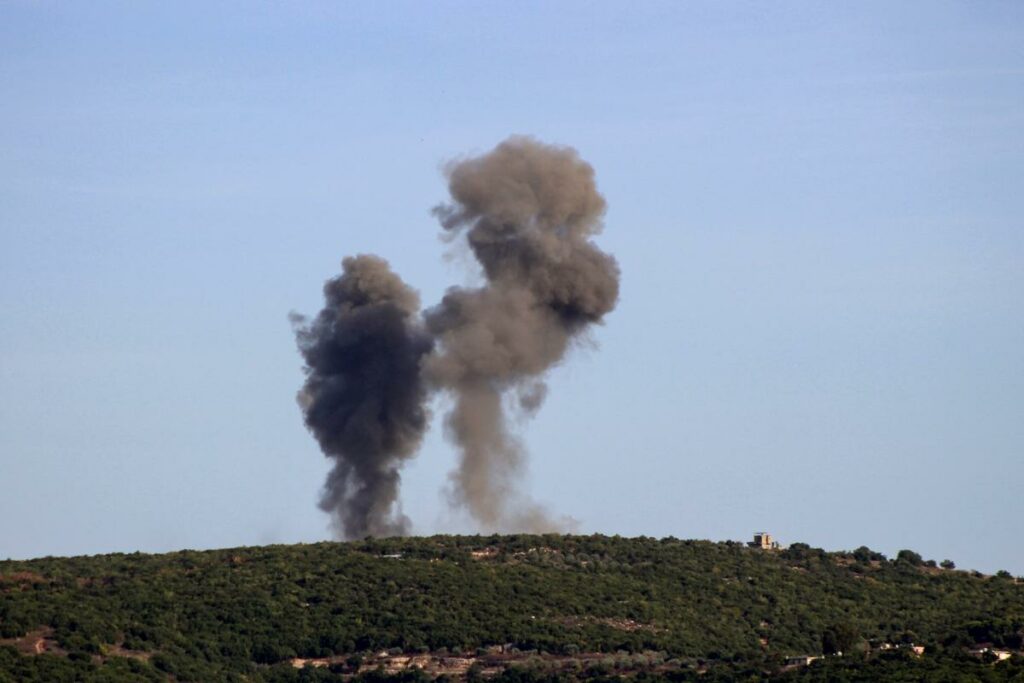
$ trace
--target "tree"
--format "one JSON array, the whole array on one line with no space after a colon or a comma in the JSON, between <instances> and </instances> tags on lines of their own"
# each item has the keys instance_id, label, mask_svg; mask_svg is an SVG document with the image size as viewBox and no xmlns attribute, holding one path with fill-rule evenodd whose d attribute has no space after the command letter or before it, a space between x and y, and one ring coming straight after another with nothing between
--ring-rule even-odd
<instances>
[{"instance_id":1,"label":"tree","mask_svg":"<svg viewBox=\"0 0 1024 683\"><path fill-rule=\"evenodd\" d=\"M903 549L898 552L896 560L899 563L905 563L914 566L919 566L923 564L923 559L920 554L908 549Z\"/></svg>"},{"instance_id":2,"label":"tree","mask_svg":"<svg viewBox=\"0 0 1024 683\"><path fill-rule=\"evenodd\" d=\"M832 655L841 652L837 640L835 632L831 629L825 631L822 635L822 652L827 655Z\"/></svg>"},{"instance_id":3,"label":"tree","mask_svg":"<svg viewBox=\"0 0 1024 683\"><path fill-rule=\"evenodd\" d=\"M483 679L483 666L478 662L473 662L473 663L466 672L466 679L467 683L477 683Z\"/></svg>"},{"instance_id":4,"label":"tree","mask_svg":"<svg viewBox=\"0 0 1024 683\"><path fill-rule=\"evenodd\" d=\"M884 554L873 550L863 545L853 551L853 556L858 562L865 563L872 561L885 561L886 557Z\"/></svg>"},{"instance_id":5,"label":"tree","mask_svg":"<svg viewBox=\"0 0 1024 683\"><path fill-rule=\"evenodd\" d=\"M825 631L822 636L822 650L824 654L837 654L848 653L852 651L860 638L858 630L849 623L843 622L834 625Z\"/></svg>"},{"instance_id":6,"label":"tree","mask_svg":"<svg viewBox=\"0 0 1024 683\"><path fill-rule=\"evenodd\" d=\"M950 570L955 569L956 565L953 561L949 559L944 559L939 565L944 569Z\"/></svg>"}]
</instances>

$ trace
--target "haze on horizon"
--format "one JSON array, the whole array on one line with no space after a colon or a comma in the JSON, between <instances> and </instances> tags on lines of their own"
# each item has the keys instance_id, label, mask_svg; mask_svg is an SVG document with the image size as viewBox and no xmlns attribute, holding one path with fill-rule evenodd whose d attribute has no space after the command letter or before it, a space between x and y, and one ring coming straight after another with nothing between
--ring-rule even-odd
<instances>
[{"instance_id":1,"label":"haze on horizon","mask_svg":"<svg viewBox=\"0 0 1024 683\"><path fill-rule=\"evenodd\" d=\"M608 207L600 247L615 255L623 274L618 306L550 377L546 407L518 433L530 454L524 492L553 511L576 518L581 532L742 540L763 527L781 540L841 550L865 544L892 556L902 547L967 568L1024 574L1024 548L1017 542L1024 517L1024 137L1024 7L1018 3L702 4L529 4L260 5L188 2L165 6L104 2L77 5L11 1L0 8L0 337L0 558L316 541L331 536L316 493L330 467L303 426L294 396L303 379L287 312L319 310L322 284L349 254L380 253L425 302L439 301L450 284L475 286L472 257L456 249L446 262L430 209L447 198L444 162L487 151L514 133L573 147L591 164ZM436 398L423 448L402 470L402 502L414 533L471 532L476 528L441 497L456 456L438 422L449 406Z\"/></svg>"}]
</instances>

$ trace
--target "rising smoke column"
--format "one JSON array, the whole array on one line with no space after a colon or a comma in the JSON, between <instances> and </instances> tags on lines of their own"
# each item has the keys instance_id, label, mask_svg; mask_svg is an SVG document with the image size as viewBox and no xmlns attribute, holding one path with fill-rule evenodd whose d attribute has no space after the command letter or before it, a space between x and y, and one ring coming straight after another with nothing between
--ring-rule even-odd
<instances>
[{"instance_id":1,"label":"rising smoke column","mask_svg":"<svg viewBox=\"0 0 1024 683\"><path fill-rule=\"evenodd\" d=\"M446 418L447 433L460 447L460 463L452 478L454 498L486 529L549 530L553 526L538 507L519 500L513 489L522 467L523 450L508 428L503 398L515 395L519 408L528 414L538 409L545 395L544 374L563 359L571 342L615 307L618 294L619 271L614 259L596 247L591 238L601 230L606 203L595 187L593 169L570 148L545 145L529 138L511 137L487 154L450 165L447 170L452 201L434 209L444 228L453 237L464 235L487 280L480 288L451 288L440 303L425 314L427 328L437 341L436 351L424 360L424 376L431 386L454 394L454 406Z\"/></svg>"},{"instance_id":2,"label":"rising smoke column","mask_svg":"<svg viewBox=\"0 0 1024 683\"><path fill-rule=\"evenodd\" d=\"M335 461L321 496L320 507L331 514L336 527L345 538L400 535L408 532L409 520L396 509L401 465L417 451L427 422L425 406L426 390L421 379L420 360L433 346L418 318L419 296L391 271L386 261L375 256L361 255L343 260L343 274L324 283L325 306L312 322L294 314L292 318L307 377L298 397L307 425L326 456Z\"/></svg>"},{"instance_id":3,"label":"rising smoke column","mask_svg":"<svg viewBox=\"0 0 1024 683\"><path fill-rule=\"evenodd\" d=\"M618 294L618 268L613 258L598 249L590 239L600 231L605 202L595 187L593 169L570 148L545 145L528 138L512 137L485 155L450 165L447 170L451 202L434 210L451 239L465 237L486 278L482 288L450 288L440 303L420 318L418 296L377 256L345 258L342 275L325 283L325 308L311 321L293 315L299 348L305 360L306 382L298 397L307 424L325 454L334 460L319 505L331 514L339 533L348 538L405 534L409 522L397 509L400 468L419 446L428 419L424 405L428 390L448 392L455 400L446 420L447 435L460 447L460 464L451 477L453 499L487 529L549 530L555 527L540 508L517 495L516 486L523 464L523 449L508 427L507 408L528 416L540 408L546 394L545 373L563 359L571 344L614 307Z\"/></svg>"}]
</instances>

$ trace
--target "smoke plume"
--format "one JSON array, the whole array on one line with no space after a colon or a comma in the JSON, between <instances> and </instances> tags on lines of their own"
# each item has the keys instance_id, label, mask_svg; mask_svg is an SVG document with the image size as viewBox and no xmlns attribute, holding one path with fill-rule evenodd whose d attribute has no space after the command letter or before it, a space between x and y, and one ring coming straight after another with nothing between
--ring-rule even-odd
<instances>
[{"instance_id":1,"label":"smoke plume","mask_svg":"<svg viewBox=\"0 0 1024 683\"><path fill-rule=\"evenodd\" d=\"M324 453L335 462L323 489L320 507L331 514L336 528L347 538L400 535L408 532L409 520L396 509L401 465L417 450L426 426L425 389L420 376L420 360L431 348L431 341L416 318L419 305L418 295L390 270L386 261L374 256L362 255L344 259L342 276L327 281L324 287L325 307L312 322L293 316L299 348L306 364L306 381L298 396L306 423Z\"/></svg>"},{"instance_id":2,"label":"smoke plume","mask_svg":"<svg viewBox=\"0 0 1024 683\"><path fill-rule=\"evenodd\" d=\"M478 288L450 288L440 303L416 320L417 298L377 257L346 258L344 275L325 286L328 304L313 323L298 328L299 345L306 360L308 377L301 396L307 424L328 456L336 459L321 505L335 513L347 537L403 533L408 522L394 512L401 463L414 453L424 430L426 390L446 392L454 400L445 420L446 434L460 448L459 466L451 476L453 502L465 508L483 529L550 530L557 527L540 508L517 494L516 485L523 468L524 452L509 426L508 409L527 416L539 409L546 395L545 373L564 358L573 341L612 310L617 300L619 272L616 262L591 241L601 231L606 202L596 189L593 169L570 148L546 145L529 138L511 137L483 156L453 163L446 169L452 201L433 210L451 240L463 236L481 267L484 283Z\"/></svg>"},{"instance_id":3,"label":"smoke plume","mask_svg":"<svg viewBox=\"0 0 1024 683\"><path fill-rule=\"evenodd\" d=\"M510 490L522 467L522 448L509 432L501 396L514 389L522 409L535 412L544 398L543 374L563 358L571 340L614 308L618 293L618 269L613 259L595 246L590 238L599 231L606 204L595 186L593 169L571 149L544 145L525 138L511 138L484 156L456 163L447 169L452 202L434 209L446 231L465 234L472 252L482 267L487 283L478 289L450 289L440 304L426 313L427 326L438 342L437 351L426 359L423 372L432 386L452 391L455 403L446 420L448 434L461 448L460 466L453 476L453 494L486 529L522 524L524 515L541 526L552 526L534 505L509 511Z\"/></svg>"}]
</instances>

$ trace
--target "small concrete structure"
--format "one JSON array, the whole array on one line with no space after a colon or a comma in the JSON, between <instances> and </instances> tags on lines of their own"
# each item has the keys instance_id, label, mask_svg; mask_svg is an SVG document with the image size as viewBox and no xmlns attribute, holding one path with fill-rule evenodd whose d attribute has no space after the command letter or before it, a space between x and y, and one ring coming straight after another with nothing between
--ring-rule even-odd
<instances>
[{"instance_id":1,"label":"small concrete structure","mask_svg":"<svg viewBox=\"0 0 1024 683\"><path fill-rule=\"evenodd\" d=\"M1012 656L1012 652L1005 650L997 649L984 645L979 645L970 650L970 654L979 657L990 655L994 657L996 662L1008 659Z\"/></svg>"},{"instance_id":2,"label":"small concrete structure","mask_svg":"<svg viewBox=\"0 0 1024 683\"><path fill-rule=\"evenodd\" d=\"M763 532L756 532L753 537L753 541L748 544L750 547L757 548L764 550L774 550L779 548L779 544L773 538L770 533L762 531Z\"/></svg>"},{"instance_id":3,"label":"small concrete structure","mask_svg":"<svg viewBox=\"0 0 1024 683\"><path fill-rule=\"evenodd\" d=\"M821 656L809 655L801 655L788 657L784 661L785 666L806 666L814 661L822 658Z\"/></svg>"}]
</instances>

